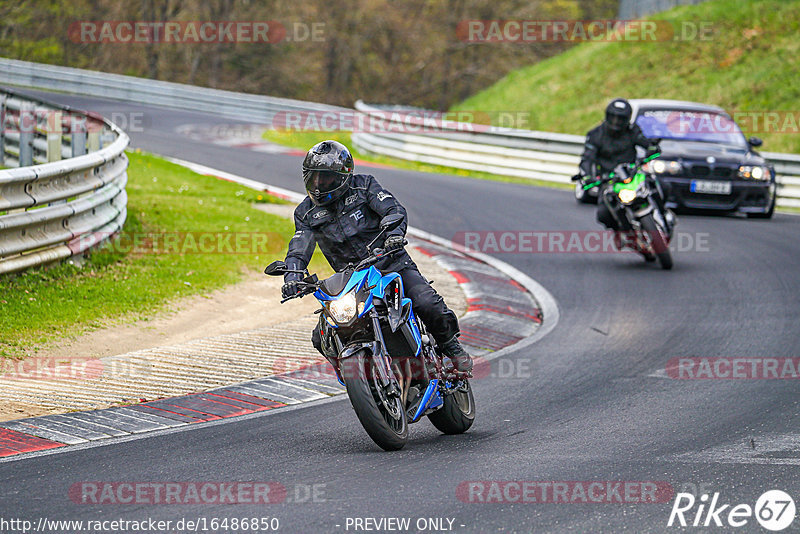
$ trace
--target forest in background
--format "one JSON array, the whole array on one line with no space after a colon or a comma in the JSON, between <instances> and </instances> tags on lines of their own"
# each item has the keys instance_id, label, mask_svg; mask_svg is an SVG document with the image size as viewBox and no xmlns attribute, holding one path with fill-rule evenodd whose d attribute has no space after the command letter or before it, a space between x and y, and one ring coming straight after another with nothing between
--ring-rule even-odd
<instances>
[{"instance_id":1,"label":"forest in background","mask_svg":"<svg viewBox=\"0 0 800 534\"><path fill-rule=\"evenodd\" d=\"M549 20L614 18L619 0L273 0L135 0L123 3L116 0L13 0L0 3L0 56L238 91L350 106L359 98L369 102L402 104L444 110L487 87L511 71L563 52L570 43L469 43L460 39L456 29L465 20ZM82 21L150 21L277 21L294 36L293 29L316 28L315 38L273 43L113 43L81 42L69 30Z\"/></svg>"}]
</instances>

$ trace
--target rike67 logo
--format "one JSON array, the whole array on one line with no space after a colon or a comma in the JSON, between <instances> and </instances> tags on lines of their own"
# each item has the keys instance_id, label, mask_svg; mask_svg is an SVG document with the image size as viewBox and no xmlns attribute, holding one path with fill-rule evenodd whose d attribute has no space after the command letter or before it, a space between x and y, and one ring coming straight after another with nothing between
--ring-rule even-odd
<instances>
[{"instance_id":1,"label":"rike67 logo","mask_svg":"<svg viewBox=\"0 0 800 534\"><path fill-rule=\"evenodd\" d=\"M794 521L796 514L796 507L793 498L785 492L780 490L771 490L762 494L756 501L755 506L744 504L733 505L720 503L718 492L714 493L709 502L709 494L703 494L697 499L692 493L677 493L667 525L668 526L721 527L725 526L737 528L749 525L754 517L761 527L770 531L781 531L789 527Z\"/></svg>"}]
</instances>

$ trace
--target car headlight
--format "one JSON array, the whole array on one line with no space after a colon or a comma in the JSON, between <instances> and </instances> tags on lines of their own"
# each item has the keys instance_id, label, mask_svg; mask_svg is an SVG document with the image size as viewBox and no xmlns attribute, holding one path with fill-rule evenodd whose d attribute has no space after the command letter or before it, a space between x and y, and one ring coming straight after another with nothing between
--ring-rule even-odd
<instances>
[{"instance_id":1,"label":"car headlight","mask_svg":"<svg viewBox=\"0 0 800 534\"><path fill-rule=\"evenodd\" d=\"M747 179L764 180L769 179L770 175L769 169L765 167L761 166L739 166L739 177L742 178Z\"/></svg>"},{"instance_id":2,"label":"car headlight","mask_svg":"<svg viewBox=\"0 0 800 534\"><path fill-rule=\"evenodd\" d=\"M619 199L622 203L627 204L631 203L637 196L636 191L629 189L622 189L618 194Z\"/></svg>"},{"instance_id":3,"label":"car headlight","mask_svg":"<svg viewBox=\"0 0 800 534\"><path fill-rule=\"evenodd\" d=\"M658 159L647 163L643 168L647 172L651 171L657 174L677 174L683 169L680 163L676 161Z\"/></svg>"},{"instance_id":4,"label":"car headlight","mask_svg":"<svg viewBox=\"0 0 800 534\"><path fill-rule=\"evenodd\" d=\"M332 318L338 323L346 323L352 320L356 315L356 311L357 307L356 302L355 289L337 300L331 301L328 306L328 310Z\"/></svg>"}]
</instances>

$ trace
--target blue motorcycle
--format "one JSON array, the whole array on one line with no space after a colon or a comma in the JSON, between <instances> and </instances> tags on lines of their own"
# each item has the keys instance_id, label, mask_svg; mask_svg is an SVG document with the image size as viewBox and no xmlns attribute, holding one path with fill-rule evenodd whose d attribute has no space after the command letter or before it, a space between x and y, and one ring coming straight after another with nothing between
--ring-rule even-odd
<instances>
[{"instance_id":1,"label":"blue motorcycle","mask_svg":"<svg viewBox=\"0 0 800 534\"><path fill-rule=\"evenodd\" d=\"M333 368L340 383L344 385L356 415L370 437L384 450L400 450L408 441L408 425L426 416L437 429L446 434L458 434L467 431L473 423L475 415L475 402L467 374L458 372L450 360L437 351L436 342L413 312L411 300L404 296L402 280L398 273L383 274L372 265L379 260L403 250L385 251L377 247L371 256L322 281L304 271L289 270L283 261L272 262L265 270L265 274L278 276L291 272L298 272L305 277L299 284L299 293L280 302L313 293L321 304L319 325L324 355ZM385 232L398 226L404 218L399 215L390 215L381 220L381 231L368 248Z\"/></svg>"}]
</instances>

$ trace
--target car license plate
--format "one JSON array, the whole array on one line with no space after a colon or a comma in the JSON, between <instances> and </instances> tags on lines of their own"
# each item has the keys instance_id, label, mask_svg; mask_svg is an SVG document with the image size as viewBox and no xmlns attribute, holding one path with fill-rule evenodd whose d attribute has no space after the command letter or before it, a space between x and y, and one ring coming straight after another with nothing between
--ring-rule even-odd
<instances>
[{"instance_id":1,"label":"car license plate","mask_svg":"<svg viewBox=\"0 0 800 534\"><path fill-rule=\"evenodd\" d=\"M724 181L693 180L690 185L690 191L694 193L717 194L722 194L727 195L732 193L732 182Z\"/></svg>"}]
</instances>

